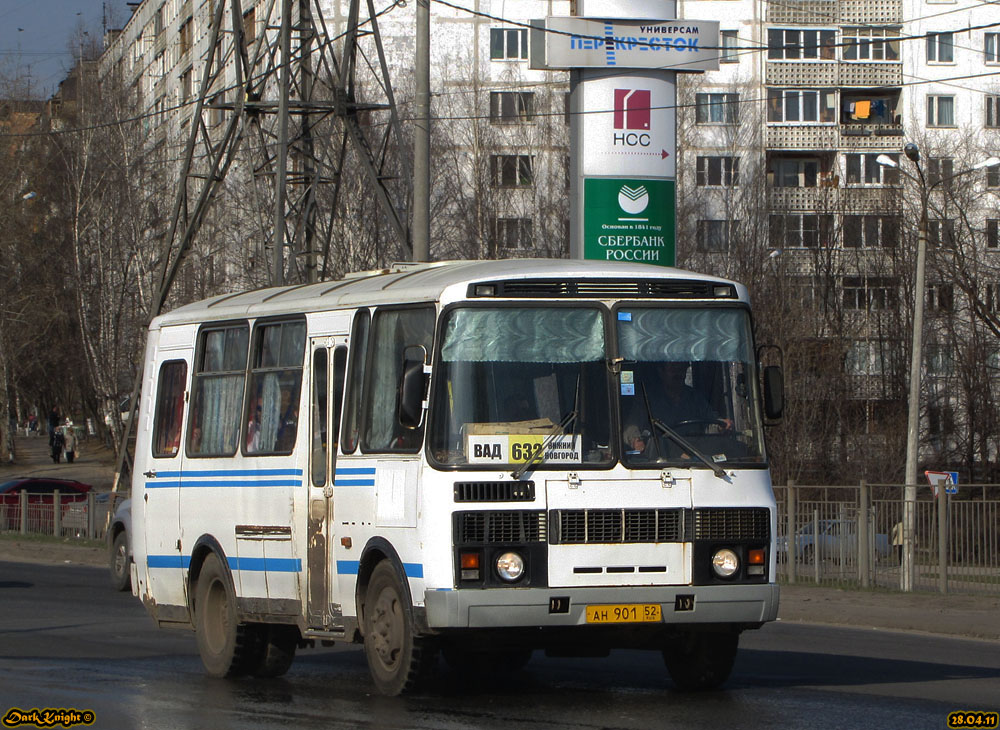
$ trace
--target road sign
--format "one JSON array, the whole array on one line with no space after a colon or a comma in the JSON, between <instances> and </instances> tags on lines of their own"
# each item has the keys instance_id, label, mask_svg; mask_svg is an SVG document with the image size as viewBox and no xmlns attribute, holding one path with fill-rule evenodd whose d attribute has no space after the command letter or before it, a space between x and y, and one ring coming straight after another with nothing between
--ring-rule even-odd
<instances>
[{"instance_id":1,"label":"road sign","mask_svg":"<svg viewBox=\"0 0 1000 730\"><path fill-rule=\"evenodd\" d=\"M927 470L925 474L931 486L933 495L937 498L938 489L943 486L946 494L958 494L958 472L952 471L933 471Z\"/></svg>"}]
</instances>

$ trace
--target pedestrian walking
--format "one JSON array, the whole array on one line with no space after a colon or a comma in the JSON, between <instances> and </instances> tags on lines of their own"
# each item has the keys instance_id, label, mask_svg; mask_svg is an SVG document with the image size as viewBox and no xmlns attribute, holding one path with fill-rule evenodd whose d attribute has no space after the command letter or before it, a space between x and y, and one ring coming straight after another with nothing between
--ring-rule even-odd
<instances>
[{"instance_id":1,"label":"pedestrian walking","mask_svg":"<svg viewBox=\"0 0 1000 730\"><path fill-rule=\"evenodd\" d=\"M67 418L67 422L63 429L64 449L67 463L73 463L76 453L78 445L78 440L71 422Z\"/></svg>"}]
</instances>

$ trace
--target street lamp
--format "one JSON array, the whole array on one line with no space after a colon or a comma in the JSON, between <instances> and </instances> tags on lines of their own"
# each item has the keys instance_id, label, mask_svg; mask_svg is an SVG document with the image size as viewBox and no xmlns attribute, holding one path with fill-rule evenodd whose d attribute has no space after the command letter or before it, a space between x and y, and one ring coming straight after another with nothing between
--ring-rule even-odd
<instances>
[{"instance_id":1,"label":"street lamp","mask_svg":"<svg viewBox=\"0 0 1000 730\"><path fill-rule=\"evenodd\" d=\"M991 157L967 169L946 177L940 177L928 186L920 162L920 152L916 144L908 143L902 148L905 155L915 166L919 179L904 171L892 157L881 153L876 158L877 163L897 170L919 184L921 193L921 214L919 228L915 277L908 406L907 437L905 464L903 525L903 545L900 588L904 591L912 591L915 574L914 547L919 431L923 317L925 302L925 280L929 193L939 184L984 167L1000 164L1000 158Z\"/></svg>"}]
</instances>

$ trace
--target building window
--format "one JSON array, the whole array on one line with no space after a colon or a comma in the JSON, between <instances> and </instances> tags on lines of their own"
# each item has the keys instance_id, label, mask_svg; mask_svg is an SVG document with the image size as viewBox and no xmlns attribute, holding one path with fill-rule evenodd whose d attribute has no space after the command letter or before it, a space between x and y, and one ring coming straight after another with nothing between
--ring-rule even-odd
<instances>
[{"instance_id":1,"label":"building window","mask_svg":"<svg viewBox=\"0 0 1000 730\"><path fill-rule=\"evenodd\" d=\"M986 166L986 183L988 188L996 188L1000 187L1000 164Z\"/></svg>"},{"instance_id":2,"label":"building window","mask_svg":"<svg viewBox=\"0 0 1000 730\"><path fill-rule=\"evenodd\" d=\"M706 157L698 156L696 163L696 186L713 186L732 187L739 185L739 157Z\"/></svg>"},{"instance_id":3,"label":"building window","mask_svg":"<svg viewBox=\"0 0 1000 730\"><path fill-rule=\"evenodd\" d=\"M982 297L985 310L991 313L997 313L1000 309L1000 284L996 283L987 283L984 288Z\"/></svg>"},{"instance_id":4,"label":"building window","mask_svg":"<svg viewBox=\"0 0 1000 730\"><path fill-rule=\"evenodd\" d=\"M792 187L796 188L809 187L817 187L820 169L820 161L815 158L775 158L770 161L768 175L770 184L774 187Z\"/></svg>"},{"instance_id":5,"label":"building window","mask_svg":"<svg viewBox=\"0 0 1000 730\"><path fill-rule=\"evenodd\" d=\"M951 32L942 32L940 33L928 33L926 40L926 61L932 63L952 63L954 60L954 34Z\"/></svg>"},{"instance_id":6,"label":"building window","mask_svg":"<svg viewBox=\"0 0 1000 730\"><path fill-rule=\"evenodd\" d=\"M882 165L876 161L879 154L873 153L866 154L845 154L845 161L846 183L860 185L874 185L897 186L900 181L900 169ZM899 155L896 153L890 153L886 155L899 163Z\"/></svg>"},{"instance_id":7,"label":"building window","mask_svg":"<svg viewBox=\"0 0 1000 730\"><path fill-rule=\"evenodd\" d=\"M925 351L925 364L928 374L939 376L948 376L953 374L954 370L954 359L952 356L952 348L946 345L934 344L927 344Z\"/></svg>"},{"instance_id":8,"label":"building window","mask_svg":"<svg viewBox=\"0 0 1000 730\"><path fill-rule=\"evenodd\" d=\"M493 242L495 250L508 249L528 249L532 247L532 220L528 218L498 218L494 221Z\"/></svg>"},{"instance_id":9,"label":"building window","mask_svg":"<svg viewBox=\"0 0 1000 730\"><path fill-rule=\"evenodd\" d=\"M528 155L491 155L491 174L494 186L510 188L529 187L533 184L532 165L532 157Z\"/></svg>"},{"instance_id":10,"label":"building window","mask_svg":"<svg viewBox=\"0 0 1000 730\"><path fill-rule=\"evenodd\" d=\"M932 246L944 248L954 248L955 244L955 221L952 219L936 219L928 221L928 243Z\"/></svg>"},{"instance_id":11,"label":"building window","mask_svg":"<svg viewBox=\"0 0 1000 730\"><path fill-rule=\"evenodd\" d=\"M844 28L842 42L843 50L843 59L850 61L899 61L899 30L884 28Z\"/></svg>"},{"instance_id":12,"label":"building window","mask_svg":"<svg viewBox=\"0 0 1000 730\"><path fill-rule=\"evenodd\" d=\"M842 243L844 248L875 248L884 247L889 248L897 246L900 239L900 224L898 216L860 215L845 215L843 220Z\"/></svg>"},{"instance_id":13,"label":"building window","mask_svg":"<svg viewBox=\"0 0 1000 730\"><path fill-rule=\"evenodd\" d=\"M696 124L734 124L738 122L739 94L735 93L697 93L696 98Z\"/></svg>"},{"instance_id":14,"label":"building window","mask_svg":"<svg viewBox=\"0 0 1000 730\"><path fill-rule=\"evenodd\" d=\"M184 103L188 102L193 96L193 70L191 66L183 72L180 78L180 86L181 102Z\"/></svg>"},{"instance_id":15,"label":"building window","mask_svg":"<svg viewBox=\"0 0 1000 730\"><path fill-rule=\"evenodd\" d=\"M738 32L735 30L721 30L721 41L722 51L719 59L720 63L739 63L738 52Z\"/></svg>"},{"instance_id":16,"label":"building window","mask_svg":"<svg viewBox=\"0 0 1000 730\"><path fill-rule=\"evenodd\" d=\"M526 123L532 121L534 117L534 92L490 92L490 122L503 124L520 123Z\"/></svg>"},{"instance_id":17,"label":"building window","mask_svg":"<svg viewBox=\"0 0 1000 730\"><path fill-rule=\"evenodd\" d=\"M984 33L984 54L986 63L1000 63L1000 33Z\"/></svg>"},{"instance_id":18,"label":"building window","mask_svg":"<svg viewBox=\"0 0 1000 730\"><path fill-rule=\"evenodd\" d=\"M948 127L955 126L954 105L954 96L948 95L927 95L927 125L933 127Z\"/></svg>"},{"instance_id":19,"label":"building window","mask_svg":"<svg viewBox=\"0 0 1000 730\"><path fill-rule=\"evenodd\" d=\"M768 89L767 122L790 123L833 123L836 119L836 109L835 94L830 90L774 89Z\"/></svg>"},{"instance_id":20,"label":"building window","mask_svg":"<svg viewBox=\"0 0 1000 730\"><path fill-rule=\"evenodd\" d=\"M491 28L490 60L512 60L516 61L528 59L528 39L527 28Z\"/></svg>"},{"instance_id":21,"label":"building window","mask_svg":"<svg viewBox=\"0 0 1000 730\"><path fill-rule=\"evenodd\" d=\"M888 375L891 371L890 351L883 342L876 340L858 340L851 343L846 354L846 370L849 375L862 376L881 376Z\"/></svg>"},{"instance_id":22,"label":"building window","mask_svg":"<svg viewBox=\"0 0 1000 730\"><path fill-rule=\"evenodd\" d=\"M835 40L836 32L831 30L791 29L768 29L768 60L835 60Z\"/></svg>"},{"instance_id":23,"label":"building window","mask_svg":"<svg viewBox=\"0 0 1000 730\"><path fill-rule=\"evenodd\" d=\"M940 158L929 158L927 167L928 173L928 184L932 186L936 185L940 185L945 188L951 188L951 181L954 176L954 162L953 158L944 157Z\"/></svg>"},{"instance_id":24,"label":"building window","mask_svg":"<svg viewBox=\"0 0 1000 730\"><path fill-rule=\"evenodd\" d=\"M845 309L866 311L896 309L898 302L898 283L893 277L843 277L843 304Z\"/></svg>"},{"instance_id":25,"label":"building window","mask_svg":"<svg viewBox=\"0 0 1000 730\"><path fill-rule=\"evenodd\" d=\"M985 126L991 128L1000 128L1000 95L985 95Z\"/></svg>"},{"instance_id":26,"label":"building window","mask_svg":"<svg viewBox=\"0 0 1000 730\"><path fill-rule=\"evenodd\" d=\"M948 283L932 283L927 285L927 306L929 311L947 312L952 311L954 304L954 288L952 284Z\"/></svg>"},{"instance_id":27,"label":"building window","mask_svg":"<svg viewBox=\"0 0 1000 730\"><path fill-rule=\"evenodd\" d=\"M829 245L833 223L833 216L828 214L792 214L788 215L771 215L769 219L769 239L770 247L776 249L801 248L815 248Z\"/></svg>"},{"instance_id":28,"label":"building window","mask_svg":"<svg viewBox=\"0 0 1000 730\"><path fill-rule=\"evenodd\" d=\"M193 27L192 18L188 17L181 25L179 31L179 48L181 56L189 52L192 46L193 32Z\"/></svg>"},{"instance_id":29,"label":"building window","mask_svg":"<svg viewBox=\"0 0 1000 730\"><path fill-rule=\"evenodd\" d=\"M709 253L729 251L731 231L738 225L738 221L718 220L711 220L703 219L697 221L697 245L699 251Z\"/></svg>"},{"instance_id":30,"label":"building window","mask_svg":"<svg viewBox=\"0 0 1000 730\"><path fill-rule=\"evenodd\" d=\"M1000 219L986 219L986 242L987 248L994 249L1000 248Z\"/></svg>"}]
</instances>

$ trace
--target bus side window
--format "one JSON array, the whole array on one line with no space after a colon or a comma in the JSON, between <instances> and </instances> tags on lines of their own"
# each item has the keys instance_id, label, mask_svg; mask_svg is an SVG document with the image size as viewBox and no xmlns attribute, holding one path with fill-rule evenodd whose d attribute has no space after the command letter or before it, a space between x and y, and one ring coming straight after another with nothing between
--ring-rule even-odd
<instances>
[{"instance_id":1,"label":"bus side window","mask_svg":"<svg viewBox=\"0 0 1000 730\"><path fill-rule=\"evenodd\" d=\"M244 434L245 453L255 455L291 453L296 440L306 326L304 320L260 324L255 327Z\"/></svg>"},{"instance_id":2,"label":"bus side window","mask_svg":"<svg viewBox=\"0 0 1000 730\"><path fill-rule=\"evenodd\" d=\"M180 444L184 405L184 394L187 372L187 364L184 360L165 361L161 366L158 379L157 394L152 443L152 455L157 458L170 458L178 454Z\"/></svg>"},{"instance_id":3,"label":"bus side window","mask_svg":"<svg viewBox=\"0 0 1000 730\"><path fill-rule=\"evenodd\" d=\"M340 345L333 352L333 375L331 384L332 388L333 408L333 427L332 442L335 446L339 442L340 428L340 419L342 409L347 362L347 346Z\"/></svg>"},{"instance_id":4,"label":"bus side window","mask_svg":"<svg viewBox=\"0 0 1000 730\"><path fill-rule=\"evenodd\" d=\"M351 353L343 426L342 452L346 454L353 453L357 447L360 430L359 418L361 397L363 392L370 317L368 310L360 310L355 317L350 343Z\"/></svg>"},{"instance_id":5,"label":"bus side window","mask_svg":"<svg viewBox=\"0 0 1000 730\"><path fill-rule=\"evenodd\" d=\"M249 338L249 326L244 324L206 328L201 331L196 363L193 369L191 414L188 433L188 454L195 456L233 456L237 450L239 437Z\"/></svg>"},{"instance_id":6,"label":"bus side window","mask_svg":"<svg viewBox=\"0 0 1000 730\"><path fill-rule=\"evenodd\" d=\"M379 452L412 452L418 450L422 442L423 428L405 428L399 420L399 388L404 365L404 353L408 347L422 346L427 353L432 351L434 309L429 307L399 309L378 309L373 327L371 367L371 376L366 386L364 451Z\"/></svg>"},{"instance_id":7,"label":"bus side window","mask_svg":"<svg viewBox=\"0 0 1000 730\"><path fill-rule=\"evenodd\" d=\"M312 431L311 468L312 482L314 486L321 487L325 485L327 480L327 454L328 450L327 419L327 372L328 350L324 347L320 347L313 352L312 382Z\"/></svg>"}]
</instances>

